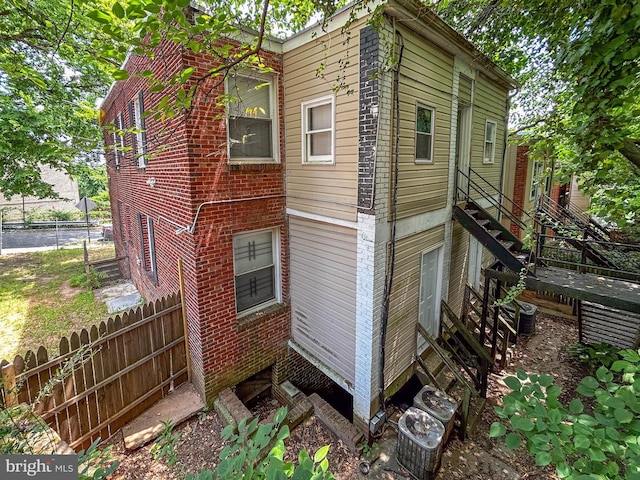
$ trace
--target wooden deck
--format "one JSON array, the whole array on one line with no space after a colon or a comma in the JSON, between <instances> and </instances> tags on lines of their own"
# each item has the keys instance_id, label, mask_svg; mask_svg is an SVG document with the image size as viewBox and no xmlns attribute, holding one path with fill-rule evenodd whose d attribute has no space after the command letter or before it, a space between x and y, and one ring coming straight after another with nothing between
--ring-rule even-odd
<instances>
[{"instance_id":1,"label":"wooden deck","mask_svg":"<svg viewBox=\"0 0 640 480\"><path fill-rule=\"evenodd\" d=\"M538 267L536 271L537 278L527 277L526 282L527 289L551 292L568 296L579 300L583 300L630 312L640 313L640 284L589 273L579 273L575 271L553 267ZM511 272L486 269L485 276L515 285L518 281L518 276Z\"/></svg>"}]
</instances>

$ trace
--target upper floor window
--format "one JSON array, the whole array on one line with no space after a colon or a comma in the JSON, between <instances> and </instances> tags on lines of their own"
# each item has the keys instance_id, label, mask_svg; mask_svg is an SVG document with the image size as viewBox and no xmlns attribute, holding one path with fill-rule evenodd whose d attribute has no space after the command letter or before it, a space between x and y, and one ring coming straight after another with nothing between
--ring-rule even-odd
<instances>
[{"instance_id":1,"label":"upper floor window","mask_svg":"<svg viewBox=\"0 0 640 480\"><path fill-rule=\"evenodd\" d=\"M233 244L236 303L236 312L241 313L249 313L257 310L269 304L279 301L280 296L279 279L279 250L278 245L279 237L277 229L271 229L234 235Z\"/></svg>"},{"instance_id":2,"label":"upper floor window","mask_svg":"<svg viewBox=\"0 0 640 480\"><path fill-rule=\"evenodd\" d=\"M274 77L254 76L235 74L228 77L226 83L227 93L231 98L228 108L228 134L229 156L232 161L278 161L277 108L276 90L274 86Z\"/></svg>"},{"instance_id":3,"label":"upper floor window","mask_svg":"<svg viewBox=\"0 0 640 480\"><path fill-rule=\"evenodd\" d=\"M123 157L125 149L125 144L124 137L122 131L125 128L124 125L122 113L118 113L114 120L114 129L112 134L115 165L116 169L120 169L121 158Z\"/></svg>"},{"instance_id":4,"label":"upper floor window","mask_svg":"<svg viewBox=\"0 0 640 480\"><path fill-rule=\"evenodd\" d=\"M538 198L541 192L543 169L544 166L542 162L538 161L534 161L532 167L530 189L530 195L529 200L534 200Z\"/></svg>"},{"instance_id":5,"label":"upper floor window","mask_svg":"<svg viewBox=\"0 0 640 480\"><path fill-rule=\"evenodd\" d=\"M484 148L483 163L493 163L494 161L496 136L497 124L495 121L487 120L485 127Z\"/></svg>"},{"instance_id":6,"label":"upper floor window","mask_svg":"<svg viewBox=\"0 0 640 480\"><path fill-rule=\"evenodd\" d=\"M131 119L131 125L136 128L132 138L132 147L134 158L134 163L137 161L138 168L144 168L148 165L147 151L146 128L146 124L144 116L144 105L143 92L139 91L137 95L129 105L129 112Z\"/></svg>"},{"instance_id":7,"label":"upper floor window","mask_svg":"<svg viewBox=\"0 0 640 480\"><path fill-rule=\"evenodd\" d=\"M416 112L416 130L415 153L415 161L418 163L433 163L434 125L435 113L434 109L418 104Z\"/></svg>"},{"instance_id":8,"label":"upper floor window","mask_svg":"<svg viewBox=\"0 0 640 480\"><path fill-rule=\"evenodd\" d=\"M331 95L302 103L302 163L334 163L334 142L335 120L335 97Z\"/></svg>"}]
</instances>

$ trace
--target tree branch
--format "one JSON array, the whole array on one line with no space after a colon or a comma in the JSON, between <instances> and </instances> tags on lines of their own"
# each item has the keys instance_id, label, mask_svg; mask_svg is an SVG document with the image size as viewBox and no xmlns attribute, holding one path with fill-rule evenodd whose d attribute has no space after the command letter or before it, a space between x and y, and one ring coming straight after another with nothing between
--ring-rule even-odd
<instances>
[{"instance_id":1,"label":"tree branch","mask_svg":"<svg viewBox=\"0 0 640 480\"><path fill-rule=\"evenodd\" d=\"M639 169L640 169L640 141L627 138L623 139L623 146L619 150L620 153Z\"/></svg>"},{"instance_id":2,"label":"tree branch","mask_svg":"<svg viewBox=\"0 0 640 480\"><path fill-rule=\"evenodd\" d=\"M511 132L510 131L510 135L514 135L528 129L533 128L533 127L546 122L546 118L541 118L532 123L529 124L521 127Z\"/></svg>"},{"instance_id":3,"label":"tree branch","mask_svg":"<svg viewBox=\"0 0 640 480\"><path fill-rule=\"evenodd\" d=\"M260 26L258 32L258 40L254 48L245 52L239 57L229 63L224 64L216 68L211 70L205 75L198 79L198 83L201 83L208 78L222 71L229 70L251 56L260 52L265 32L266 21L270 0L265 0L265 1L261 17Z\"/></svg>"},{"instance_id":4,"label":"tree branch","mask_svg":"<svg viewBox=\"0 0 640 480\"><path fill-rule=\"evenodd\" d=\"M74 0L71 0L69 16L67 22L63 31L61 35L58 40L56 47L54 50L53 55L56 55L70 27L73 17L73 13L74 7L75 5Z\"/></svg>"}]
</instances>

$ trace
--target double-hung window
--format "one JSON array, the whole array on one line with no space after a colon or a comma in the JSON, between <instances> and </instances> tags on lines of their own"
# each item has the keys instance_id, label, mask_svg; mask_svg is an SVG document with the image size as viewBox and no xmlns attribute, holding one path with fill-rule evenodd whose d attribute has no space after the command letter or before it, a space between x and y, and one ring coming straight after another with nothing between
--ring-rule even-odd
<instances>
[{"instance_id":1,"label":"double-hung window","mask_svg":"<svg viewBox=\"0 0 640 480\"><path fill-rule=\"evenodd\" d=\"M228 134L229 156L232 161L276 162L278 160L277 107L276 91L274 87L274 77L255 76L235 74L228 77L226 83L226 89L230 99L228 107Z\"/></svg>"},{"instance_id":2,"label":"double-hung window","mask_svg":"<svg viewBox=\"0 0 640 480\"><path fill-rule=\"evenodd\" d=\"M112 135L114 155L115 165L116 169L120 169L121 158L123 157L125 150L125 142L123 132L124 127L124 123L122 113L118 113L114 120L114 129Z\"/></svg>"},{"instance_id":3,"label":"double-hung window","mask_svg":"<svg viewBox=\"0 0 640 480\"><path fill-rule=\"evenodd\" d=\"M484 148L483 163L494 163L495 148L496 134L497 124L495 121L487 120L485 127Z\"/></svg>"},{"instance_id":4,"label":"double-hung window","mask_svg":"<svg viewBox=\"0 0 640 480\"><path fill-rule=\"evenodd\" d=\"M334 142L335 120L335 97L331 95L302 103L302 163L334 163Z\"/></svg>"},{"instance_id":5,"label":"double-hung window","mask_svg":"<svg viewBox=\"0 0 640 480\"><path fill-rule=\"evenodd\" d=\"M279 254L278 241L279 237L277 229L273 229L234 235L233 243L236 304L237 313L249 313L257 310L269 304L279 301L280 296L279 279Z\"/></svg>"},{"instance_id":6,"label":"double-hung window","mask_svg":"<svg viewBox=\"0 0 640 480\"><path fill-rule=\"evenodd\" d=\"M133 99L133 112L135 124L135 135L134 154L137 159L137 164L139 168L145 168L148 162L147 161L146 128L144 115L144 104L142 91L139 91L137 96Z\"/></svg>"},{"instance_id":7,"label":"double-hung window","mask_svg":"<svg viewBox=\"0 0 640 480\"><path fill-rule=\"evenodd\" d=\"M433 163L434 130L434 121L435 113L434 109L418 104L416 112L416 129L415 152L415 161L418 163Z\"/></svg>"},{"instance_id":8,"label":"double-hung window","mask_svg":"<svg viewBox=\"0 0 640 480\"><path fill-rule=\"evenodd\" d=\"M543 163L539 161L534 161L532 167L530 189L530 196L529 200L533 200L537 199L539 195L541 190L541 186L543 170Z\"/></svg>"}]
</instances>

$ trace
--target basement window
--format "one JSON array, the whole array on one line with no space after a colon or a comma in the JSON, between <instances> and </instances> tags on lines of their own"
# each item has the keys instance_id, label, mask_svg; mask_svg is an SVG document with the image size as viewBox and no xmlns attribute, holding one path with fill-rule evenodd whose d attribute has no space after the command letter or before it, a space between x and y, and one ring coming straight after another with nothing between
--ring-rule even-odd
<instances>
[{"instance_id":1,"label":"basement window","mask_svg":"<svg viewBox=\"0 0 640 480\"><path fill-rule=\"evenodd\" d=\"M236 307L237 314L248 314L259 310L280 300L279 239L279 229L271 229L233 235L233 243Z\"/></svg>"}]
</instances>

